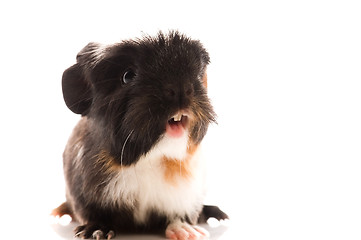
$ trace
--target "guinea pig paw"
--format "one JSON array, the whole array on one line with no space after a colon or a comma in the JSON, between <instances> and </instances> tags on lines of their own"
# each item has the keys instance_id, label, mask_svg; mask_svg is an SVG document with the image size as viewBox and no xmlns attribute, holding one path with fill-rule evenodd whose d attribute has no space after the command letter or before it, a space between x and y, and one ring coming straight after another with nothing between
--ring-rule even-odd
<instances>
[{"instance_id":1,"label":"guinea pig paw","mask_svg":"<svg viewBox=\"0 0 361 240\"><path fill-rule=\"evenodd\" d=\"M209 235L208 231L202 228L197 226L193 226L186 223L180 221L176 221L168 225L166 231L166 236L168 239L177 240L201 240L208 239Z\"/></svg>"},{"instance_id":2,"label":"guinea pig paw","mask_svg":"<svg viewBox=\"0 0 361 240\"><path fill-rule=\"evenodd\" d=\"M109 228L103 227L98 226L100 225L92 224L88 224L77 227L75 230L75 237L86 239L90 238L98 240L102 239L106 239L108 240L114 238L115 235L114 231L107 229ZM106 233L107 232L106 236L104 233Z\"/></svg>"}]
</instances>

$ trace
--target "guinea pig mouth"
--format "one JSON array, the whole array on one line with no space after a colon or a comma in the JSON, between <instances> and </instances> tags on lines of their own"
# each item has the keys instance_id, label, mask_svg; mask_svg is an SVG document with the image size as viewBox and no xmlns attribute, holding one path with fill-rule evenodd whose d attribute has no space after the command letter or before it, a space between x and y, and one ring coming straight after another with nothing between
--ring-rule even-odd
<instances>
[{"instance_id":1,"label":"guinea pig mouth","mask_svg":"<svg viewBox=\"0 0 361 240\"><path fill-rule=\"evenodd\" d=\"M166 132L172 137L179 137L183 136L184 133L188 127L189 118L187 114L182 112L178 112L167 121Z\"/></svg>"}]
</instances>

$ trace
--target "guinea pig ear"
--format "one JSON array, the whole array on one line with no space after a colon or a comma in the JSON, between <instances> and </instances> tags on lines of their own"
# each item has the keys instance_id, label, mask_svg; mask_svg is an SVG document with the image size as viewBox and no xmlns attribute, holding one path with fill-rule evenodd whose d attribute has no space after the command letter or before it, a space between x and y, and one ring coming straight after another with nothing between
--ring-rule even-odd
<instances>
[{"instance_id":1,"label":"guinea pig ear","mask_svg":"<svg viewBox=\"0 0 361 240\"><path fill-rule=\"evenodd\" d=\"M69 109L75 113L85 115L89 112L89 109L92 103L92 92L90 84L87 80L85 76L83 71L83 67L82 67L79 62L64 71L62 78L62 86L63 96L66 104Z\"/></svg>"},{"instance_id":2,"label":"guinea pig ear","mask_svg":"<svg viewBox=\"0 0 361 240\"><path fill-rule=\"evenodd\" d=\"M77 63L64 71L62 79L62 83L63 95L65 102L68 108L72 111L77 114L86 115L89 111L92 104L93 98L92 86L89 77L91 74L92 70L106 55L107 46L92 42L87 45L78 53L77 58Z\"/></svg>"}]
</instances>

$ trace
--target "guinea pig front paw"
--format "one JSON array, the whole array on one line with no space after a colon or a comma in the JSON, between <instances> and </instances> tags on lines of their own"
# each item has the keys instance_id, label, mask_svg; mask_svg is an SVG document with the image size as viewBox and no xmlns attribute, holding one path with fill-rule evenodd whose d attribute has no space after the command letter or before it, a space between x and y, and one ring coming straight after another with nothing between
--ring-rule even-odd
<instances>
[{"instance_id":1,"label":"guinea pig front paw","mask_svg":"<svg viewBox=\"0 0 361 240\"><path fill-rule=\"evenodd\" d=\"M209 235L208 231L200 227L191 225L187 223L183 222L179 220L169 224L166 229L166 238L174 240L199 240L208 239Z\"/></svg>"},{"instance_id":2,"label":"guinea pig front paw","mask_svg":"<svg viewBox=\"0 0 361 240\"><path fill-rule=\"evenodd\" d=\"M81 238L84 239L92 238L97 240L102 239L112 239L115 235L114 231L106 227L97 225L98 224L93 224L87 223L89 224L78 226L75 230L75 237Z\"/></svg>"}]
</instances>

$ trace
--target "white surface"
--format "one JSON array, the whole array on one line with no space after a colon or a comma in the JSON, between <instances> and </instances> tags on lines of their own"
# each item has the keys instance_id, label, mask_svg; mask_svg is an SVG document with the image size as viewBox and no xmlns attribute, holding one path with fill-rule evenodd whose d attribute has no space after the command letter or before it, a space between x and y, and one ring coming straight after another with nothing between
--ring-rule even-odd
<instances>
[{"instance_id":1,"label":"white surface","mask_svg":"<svg viewBox=\"0 0 361 240\"><path fill-rule=\"evenodd\" d=\"M72 239L74 234L73 229L77 226L74 222L70 224L65 226L63 226L59 224L53 224L51 225L53 232L51 232L51 238L49 239ZM119 234L113 239L118 240L164 240L165 238L165 234L159 233L161 234L141 234L143 235L135 234ZM225 232L230 228L227 226L222 225L212 228L205 224L202 225L199 225L207 229L210 233L210 240L222 239L226 239L224 237Z\"/></svg>"},{"instance_id":2,"label":"white surface","mask_svg":"<svg viewBox=\"0 0 361 240\"><path fill-rule=\"evenodd\" d=\"M220 239L361 239L361 86L361 10L359 1L307 1L180 1L176 2L164 1L105 1L101 2L83 1L1 1L0 6L1 41L0 50L0 121L1 155L0 166L1 202L0 206L1 234L21 238L53 239L48 236L70 236L68 230L54 231L47 216L50 211L64 200L64 190L61 155L70 132L78 118L69 111L63 102L60 83L62 72L75 62L76 53L90 41L113 42L123 38L141 36L140 32L153 33L160 29L177 29L201 40L210 52L212 63L208 70L209 92L218 114L218 126L212 126L205 142L209 163L209 177L210 187L207 202L221 206L232 217L231 226L222 235Z\"/></svg>"}]
</instances>

